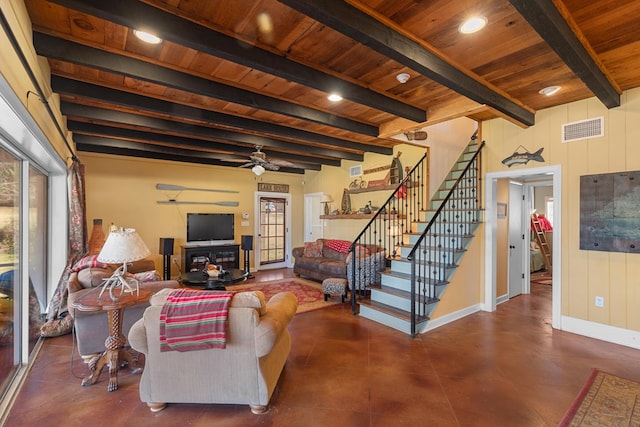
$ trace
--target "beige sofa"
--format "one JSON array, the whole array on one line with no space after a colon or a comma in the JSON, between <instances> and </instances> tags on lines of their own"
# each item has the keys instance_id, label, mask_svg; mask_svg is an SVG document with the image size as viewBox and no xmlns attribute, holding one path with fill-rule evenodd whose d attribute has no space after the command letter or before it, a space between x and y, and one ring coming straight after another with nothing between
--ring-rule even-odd
<instances>
[{"instance_id":1,"label":"beige sofa","mask_svg":"<svg viewBox=\"0 0 640 427\"><path fill-rule=\"evenodd\" d=\"M229 306L226 347L193 351L160 351L160 312L170 290L164 290L151 297L151 305L145 312L143 318L134 324L129 333L129 342L133 349L145 354L145 365L139 388L140 398L154 412L160 411L169 403L200 403L249 404L253 413L265 412L290 351L291 341L287 326L295 314L297 307L297 298L291 292L280 292L265 303L263 292L241 292L234 295Z\"/></svg>"},{"instance_id":2,"label":"beige sofa","mask_svg":"<svg viewBox=\"0 0 640 427\"><path fill-rule=\"evenodd\" d=\"M109 278L120 265L106 265L106 269L101 266L90 265L71 273L67 282L69 314L74 318L74 322L78 351L88 364L94 359L96 355L105 351L105 341L109 334L109 325L106 311L88 312L71 309L72 303L89 290L102 284L104 279ZM145 309L150 305L147 301L124 309L123 332L126 338L131 325L141 318ZM140 289L150 289L156 291L167 288L180 288L179 282L172 280L166 281L160 280L140 283ZM140 260L130 264L127 271L133 274L154 271L156 266L152 260Z\"/></svg>"}]
</instances>

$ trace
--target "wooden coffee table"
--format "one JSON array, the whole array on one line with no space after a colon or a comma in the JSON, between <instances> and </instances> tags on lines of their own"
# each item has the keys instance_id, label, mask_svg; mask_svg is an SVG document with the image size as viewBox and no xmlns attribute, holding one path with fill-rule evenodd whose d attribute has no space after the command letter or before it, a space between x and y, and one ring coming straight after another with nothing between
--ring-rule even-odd
<instances>
[{"instance_id":1,"label":"wooden coffee table","mask_svg":"<svg viewBox=\"0 0 640 427\"><path fill-rule=\"evenodd\" d=\"M124 293L113 301L107 292L100 296L101 287L97 287L87 292L71 304L71 308L86 312L107 311L110 334L105 341L105 351L94 364L90 364L91 374L83 379L82 386L94 385L98 379L105 364L109 364L109 377L108 392L117 390L118 386L117 377L120 360L127 361L129 367L133 367L133 359L130 353L124 349L126 339L121 331L125 308L148 300L153 292L149 290L140 289L138 293ZM136 367L133 372L138 373L142 370Z\"/></svg>"}]
</instances>

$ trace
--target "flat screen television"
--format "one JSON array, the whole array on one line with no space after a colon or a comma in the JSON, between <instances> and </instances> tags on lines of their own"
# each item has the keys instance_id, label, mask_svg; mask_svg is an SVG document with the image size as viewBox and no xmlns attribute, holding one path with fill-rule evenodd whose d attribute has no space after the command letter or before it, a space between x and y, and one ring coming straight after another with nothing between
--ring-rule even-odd
<instances>
[{"instance_id":1,"label":"flat screen television","mask_svg":"<svg viewBox=\"0 0 640 427\"><path fill-rule=\"evenodd\" d=\"M187 213L187 244L195 246L225 244L234 244L234 213Z\"/></svg>"}]
</instances>

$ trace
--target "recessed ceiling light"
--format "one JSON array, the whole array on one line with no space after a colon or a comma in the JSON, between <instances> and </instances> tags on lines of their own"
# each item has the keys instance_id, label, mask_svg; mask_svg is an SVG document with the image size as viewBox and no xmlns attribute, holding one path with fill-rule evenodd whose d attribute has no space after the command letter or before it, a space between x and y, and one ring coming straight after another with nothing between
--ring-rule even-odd
<instances>
[{"instance_id":1,"label":"recessed ceiling light","mask_svg":"<svg viewBox=\"0 0 640 427\"><path fill-rule=\"evenodd\" d=\"M396 77L397 80L401 83L405 83L409 80L411 76L407 73L399 73Z\"/></svg>"},{"instance_id":2,"label":"recessed ceiling light","mask_svg":"<svg viewBox=\"0 0 640 427\"><path fill-rule=\"evenodd\" d=\"M152 34L142 31L138 30L134 30L134 34L141 40L148 43L153 44L158 44L162 42L162 39Z\"/></svg>"},{"instance_id":3,"label":"recessed ceiling light","mask_svg":"<svg viewBox=\"0 0 640 427\"><path fill-rule=\"evenodd\" d=\"M467 20L461 24L458 31L464 34L469 34L474 33L484 28L487 23L487 18L482 16L474 17Z\"/></svg>"},{"instance_id":4,"label":"recessed ceiling light","mask_svg":"<svg viewBox=\"0 0 640 427\"><path fill-rule=\"evenodd\" d=\"M342 96L341 96L337 94L331 94L329 95L328 96L328 100L332 101L333 102L337 102L342 100L343 99Z\"/></svg>"},{"instance_id":5,"label":"recessed ceiling light","mask_svg":"<svg viewBox=\"0 0 640 427\"><path fill-rule=\"evenodd\" d=\"M548 96L550 96L554 94L560 90L561 88L561 86L548 86L550 87L546 87L540 90L539 93Z\"/></svg>"}]
</instances>

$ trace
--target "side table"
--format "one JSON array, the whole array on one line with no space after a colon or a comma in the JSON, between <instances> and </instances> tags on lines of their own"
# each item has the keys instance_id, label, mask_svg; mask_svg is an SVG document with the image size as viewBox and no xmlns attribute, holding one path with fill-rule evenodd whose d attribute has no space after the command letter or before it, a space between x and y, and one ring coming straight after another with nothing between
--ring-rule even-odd
<instances>
[{"instance_id":1,"label":"side table","mask_svg":"<svg viewBox=\"0 0 640 427\"><path fill-rule=\"evenodd\" d=\"M109 364L109 379L108 392L114 391L118 389L117 377L120 359L126 361L130 367L134 364L130 353L124 350L126 339L122 332L122 324L125 308L148 300L153 292L149 290L140 289L138 294L125 292L113 301L107 292L99 297L101 287L96 287L80 297L70 306L75 309L88 312L101 311L107 311L110 334L105 341L105 351L91 367L91 374L83 379L82 386L88 386L96 383L105 364ZM135 373L139 373L139 369L134 369Z\"/></svg>"}]
</instances>

